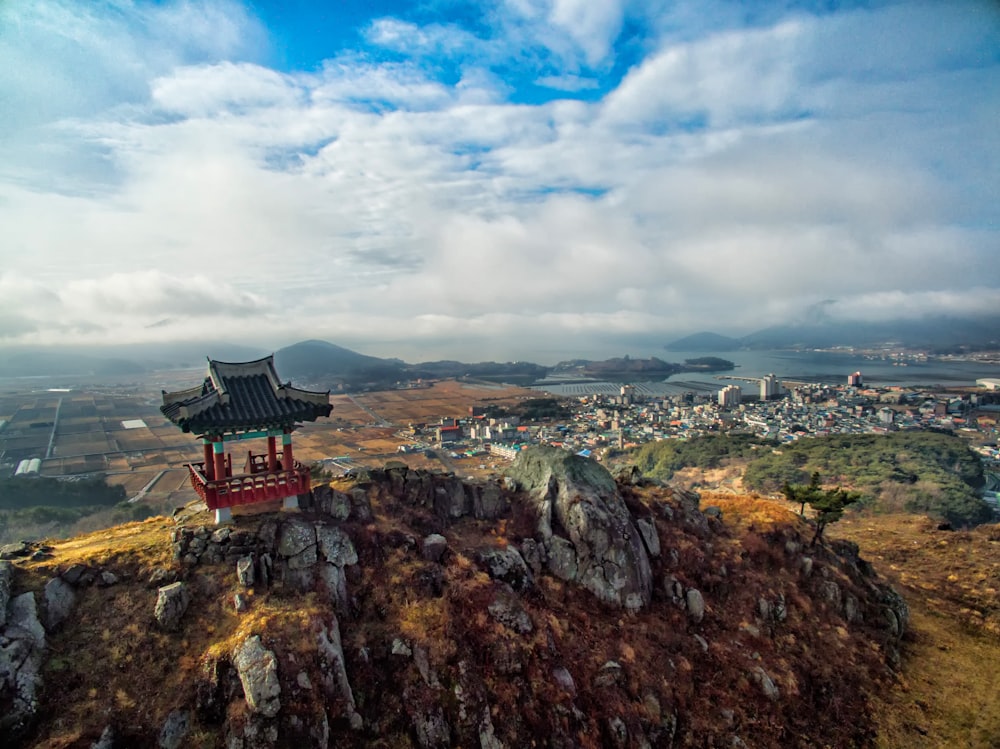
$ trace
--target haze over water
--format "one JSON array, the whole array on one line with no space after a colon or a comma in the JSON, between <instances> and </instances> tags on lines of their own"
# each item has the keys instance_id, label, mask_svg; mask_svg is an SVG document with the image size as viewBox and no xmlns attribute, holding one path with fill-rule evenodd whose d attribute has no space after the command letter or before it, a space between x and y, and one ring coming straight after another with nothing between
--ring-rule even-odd
<instances>
[{"instance_id":1,"label":"haze over water","mask_svg":"<svg viewBox=\"0 0 1000 749\"><path fill-rule=\"evenodd\" d=\"M689 352L661 352L657 358L680 363L687 359L714 356L734 362L737 368L729 372L703 374L681 373L660 382L639 383L637 389L647 396L668 396L691 390L706 392L720 389L728 384L740 385L745 389L753 386L736 378L756 378L772 372L781 379L837 385L844 384L849 374L860 370L866 384L911 386L940 384L949 386L974 385L978 378L1000 377L1000 366L971 361L907 361L905 366L896 366L891 360L871 359L848 352L782 351ZM616 392L619 382L543 386L538 388L554 394L567 395L581 395L593 392Z\"/></svg>"}]
</instances>

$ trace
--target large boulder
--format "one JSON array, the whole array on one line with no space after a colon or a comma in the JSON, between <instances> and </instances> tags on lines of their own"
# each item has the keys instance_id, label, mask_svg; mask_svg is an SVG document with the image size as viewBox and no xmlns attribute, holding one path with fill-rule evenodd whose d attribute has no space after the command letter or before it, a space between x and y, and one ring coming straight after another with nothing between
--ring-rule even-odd
<instances>
[{"instance_id":1,"label":"large boulder","mask_svg":"<svg viewBox=\"0 0 1000 749\"><path fill-rule=\"evenodd\" d=\"M55 577L48 581L44 590L46 606L46 628L51 631L58 627L69 615L75 605L76 597L72 586L59 577Z\"/></svg>"},{"instance_id":2,"label":"large boulder","mask_svg":"<svg viewBox=\"0 0 1000 749\"><path fill-rule=\"evenodd\" d=\"M17 737L28 725L39 710L38 694L42 686L41 668L45 653L46 643L45 631L39 619L34 593L26 592L9 600L6 626L0 634L0 705L5 706L0 712L0 737L7 736Z\"/></svg>"},{"instance_id":3,"label":"large boulder","mask_svg":"<svg viewBox=\"0 0 1000 749\"><path fill-rule=\"evenodd\" d=\"M273 651L265 649L258 635L253 635L245 640L235 652L233 661L243 687L246 703L250 710L267 718L274 718L280 710L280 694L281 690L277 667L277 659Z\"/></svg>"},{"instance_id":4,"label":"large boulder","mask_svg":"<svg viewBox=\"0 0 1000 749\"><path fill-rule=\"evenodd\" d=\"M537 534L551 554L554 538L563 537L572 544L576 555L576 581L607 603L635 610L649 603L652 589L652 575L648 555L642 539L610 473L597 462L557 448L541 446L521 451L506 474L524 494L536 519Z\"/></svg>"},{"instance_id":5,"label":"large boulder","mask_svg":"<svg viewBox=\"0 0 1000 749\"><path fill-rule=\"evenodd\" d=\"M178 629L190 602L191 598L189 590L184 582L176 582L158 589L158 595L154 610L154 617L162 628L169 631Z\"/></svg>"}]
</instances>

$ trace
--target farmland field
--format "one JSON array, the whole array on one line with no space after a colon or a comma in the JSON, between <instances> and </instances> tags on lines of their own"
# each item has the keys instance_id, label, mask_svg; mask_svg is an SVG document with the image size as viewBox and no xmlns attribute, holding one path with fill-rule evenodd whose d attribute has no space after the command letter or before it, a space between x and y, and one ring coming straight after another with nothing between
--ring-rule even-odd
<instances>
[{"instance_id":1,"label":"farmland field","mask_svg":"<svg viewBox=\"0 0 1000 749\"><path fill-rule=\"evenodd\" d=\"M0 417L7 422L0 432L0 473L12 474L22 459L41 458L40 474L53 477L105 473L110 483L124 486L130 498L140 492L153 479L160 476L143 496L144 502L184 504L195 496L189 484L185 463L202 459L200 440L171 424L159 411L161 389L179 389L197 384L204 375L202 370L153 374L146 380L115 385L59 383L59 392L51 392L36 381L0 381ZM459 454L454 458L440 450L421 451L433 437L433 426L443 418L468 417L471 406L511 405L535 395L532 391L514 388L469 385L454 381L444 381L413 389L330 395L334 410L330 418L302 425L293 438L295 459L308 463L321 461L334 473L355 466L378 466L390 459L402 460L415 467L470 473L497 463L486 456L471 458ZM262 453L266 450L264 439L226 445L236 468L243 466L247 451ZM428 425L423 434L409 432L410 425ZM400 448L417 451L401 453Z\"/></svg>"}]
</instances>

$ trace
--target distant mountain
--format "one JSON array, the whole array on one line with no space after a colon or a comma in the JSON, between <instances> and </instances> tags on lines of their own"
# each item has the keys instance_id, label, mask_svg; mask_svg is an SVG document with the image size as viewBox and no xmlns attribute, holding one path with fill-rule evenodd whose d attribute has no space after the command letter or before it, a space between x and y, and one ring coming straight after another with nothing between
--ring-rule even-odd
<instances>
[{"instance_id":1,"label":"distant mountain","mask_svg":"<svg viewBox=\"0 0 1000 749\"><path fill-rule=\"evenodd\" d=\"M742 346L741 340L710 332L699 332L665 344L664 348L669 351L698 352L725 352L737 350Z\"/></svg>"},{"instance_id":2,"label":"distant mountain","mask_svg":"<svg viewBox=\"0 0 1000 749\"><path fill-rule=\"evenodd\" d=\"M376 379L396 378L400 377L406 364L397 359L385 359L361 354L346 348L325 341L315 340L306 340L281 349L275 352L275 366L281 377L296 378L317 378Z\"/></svg>"}]
</instances>

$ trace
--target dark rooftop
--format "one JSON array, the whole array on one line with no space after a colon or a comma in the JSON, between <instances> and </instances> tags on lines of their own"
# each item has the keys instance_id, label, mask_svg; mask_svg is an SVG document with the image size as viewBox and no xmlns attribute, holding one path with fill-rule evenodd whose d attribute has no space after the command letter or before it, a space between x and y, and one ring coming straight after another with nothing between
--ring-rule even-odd
<instances>
[{"instance_id":1,"label":"dark rooftop","mask_svg":"<svg viewBox=\"0 0 1000 749\"><path fill-rule=\"evenodd\" d=\"M297 422L312 421L330 415L329 391L321 392L300 389L281 382L275 370L272 355L255 361L239 363L232 363L209 360L209 373L201 385L187 390L171 393L163 392L162 413L184 431L200 435L259 429L291 428Z\"/></svg>"}]
</instances>

